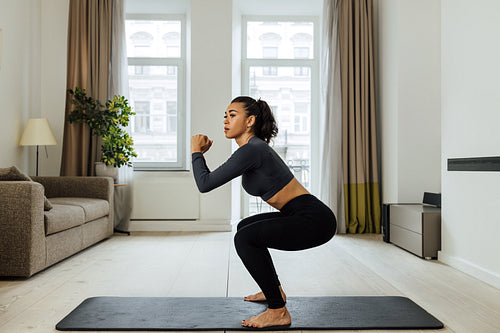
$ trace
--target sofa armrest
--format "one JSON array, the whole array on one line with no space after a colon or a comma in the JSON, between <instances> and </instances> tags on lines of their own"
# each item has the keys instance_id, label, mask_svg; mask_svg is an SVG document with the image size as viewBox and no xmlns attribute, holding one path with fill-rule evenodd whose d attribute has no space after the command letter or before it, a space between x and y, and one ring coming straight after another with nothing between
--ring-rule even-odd
<instances>
[{"instance_id":1,"label":"sofa armrest","mask_svg":"<svg viewBox=\"0 0 500 333\"><path fill-rule=\"evenodd\" d=\"M0 276L19 276L28 277L37 272L45 267L46 259L46 255L44 221L44 188L39 184L35 182L23 181L0 181Z\"/></svg>"},{"instance_id":2,"label":"sofa armrest","mask_svg":"<svg viewBox=\"0 0 500 333\"><path fill-rule=\"evenodd\" d=\"M71 176L49 177L38 177L32 176L32 180L41 184L42 184L45 189L45 194L49 199L52 197L81 197L102 199L112 203L114 192L114 183L112 178L108 177L81 177Z\"/></svg>"}]
</instances>

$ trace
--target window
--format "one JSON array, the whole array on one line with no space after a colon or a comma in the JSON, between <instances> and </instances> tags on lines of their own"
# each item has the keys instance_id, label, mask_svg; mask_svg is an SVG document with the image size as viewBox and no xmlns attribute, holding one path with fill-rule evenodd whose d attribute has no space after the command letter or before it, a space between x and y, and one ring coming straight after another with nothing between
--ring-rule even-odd
<instances>
[{"instance_id":1,"label":"window","mask_svg":"<svg viewBox=\"0 0 500 333\"><path fill-rule=\"evenodd\" d=\"M152 170L185 169L185 111L184 107L185 47L185 27L184 18L180 16L132 14L127 16L126 23L127 51L129 70L129 100L136 113L131 120L132 135L138 156L134 161L134 170Z\"/></svg>"},{"instance_id":2,"label":"window","mask_svg":"<svg viewBox=\"0 0 500 333\"><path fill-rule=\"evenodd\" d=\"M265 59L274 59L278 58L278 48L276 47L268 47L264 46L263 48L262 46L262 52L263 56L261 56Z\"/></svg>"},{"instance_id":3,"label":"window","mask_svg":"<svg viewBox=\"0 0 500 333\"><path fill-rule=\"evenodd\" d=\"M133 133L149 133L150 129L150 101L135 101L135 112L136 114L134 118L134 126Z\"/></svg>"},{"instance_id":4,"label":"window","mask_svg":"<svg viewBox=\"0 0 500 333\"><path fill-rule=\"evenodd\" d=\"M310 118L309 103L302 102L298 102L294 104L295 124L295 133L299 134L300 133L308 133L309 129L309 120Z\"/></svg>"},{"instance_id":5,"label":"window","mask_svg":"<svg viewBox=\"0 0 500 333\"><path fill-rule=\"evenodd\" d=\"M263 71L262 75L267 76L276 76L277 74L278 68L276 67L263 67Z\"/></svg>"},{"instance_id":6,"label":"window","mask_svg":"<svg viewBox=\"0 0 500 333\"><path fill-rule=\"evenodd\" d=\"M318 139L312 134L311 127L318 116L310 111L317 108L315 104L318 99L318 62L317 57L318 35L315 31L318 27L317 18L270 17L244 17L242 26L243 30L243 60L243 93L256 98L262 98L270 104L278 124L279 134L274 140L273 147L288 165L295 176L305 187L311 190L311 183L310 174L312 155L311 142ZM245 194L244 207L244 216L272 210L268 205L264 205L260 198L251 197Z\"/></svg>"},{"instance_id":7,"label":"window","mask_svg":"<svg viewBox=\"0 0 500 333\"><path fill-rule=\"evenodd\" d=\"M309 59L309 47L295 47L294 50L294 58L299 59Z\"/></svg>"},{"instance_id":8,"label":"window","mask_svg":"<svg viewBox=\"0 0 500 333\"><path fill-rule=\"evenodd\" d=\"M295 76L306 76L306 77L310 75L310 68L308 67L296 67L294 73Z\"/></svg>"}]
</instances>

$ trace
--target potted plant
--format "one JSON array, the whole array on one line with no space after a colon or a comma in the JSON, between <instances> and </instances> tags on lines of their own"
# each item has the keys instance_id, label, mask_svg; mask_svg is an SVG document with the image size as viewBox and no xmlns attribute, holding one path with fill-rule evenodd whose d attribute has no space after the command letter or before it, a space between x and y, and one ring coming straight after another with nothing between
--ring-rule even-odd
<instances>
[{"instance_id":1,"label":"potted plant","mask_svg":"<svg viewBox=\"0 0 500 333\"><path fill-rule=\"evenodd\" d=\"M125 166L132 167L132 157L138 157L133 147L133 140L124 129L128 125L131 115L135 115L124 96L114 96L112 100L108 100L104 105L99 101L87 95L85 90L77 86L74 91L70 89L66 91L71 97L71 102L74 106L74 110L69 115L67 120L71 123L87 124L90 128L91 136L94 135L101 137L103 143L101 147L101 164L96 166L96 175L101 169L112 168L113 178L117 178L118 168Z\"/></svg>"}]
</instances>

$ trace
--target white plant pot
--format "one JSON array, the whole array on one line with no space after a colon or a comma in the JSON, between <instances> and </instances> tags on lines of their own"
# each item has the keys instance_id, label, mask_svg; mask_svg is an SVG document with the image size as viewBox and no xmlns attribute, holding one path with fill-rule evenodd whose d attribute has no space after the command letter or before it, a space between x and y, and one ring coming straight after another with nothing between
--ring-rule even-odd
<instances>
[{"instance_id":1,"label":"white plant pot","mask_svg":"<svg viewBox=\"0 0 500 333\"><path fill-rule=\"evenodd\" d=\"M95 165L95 172L96 176L99 176L112 177L116 183L118 176L119 168L112 166L107 165L102 162L96 162Z\"/></svg>"}]
</instances>

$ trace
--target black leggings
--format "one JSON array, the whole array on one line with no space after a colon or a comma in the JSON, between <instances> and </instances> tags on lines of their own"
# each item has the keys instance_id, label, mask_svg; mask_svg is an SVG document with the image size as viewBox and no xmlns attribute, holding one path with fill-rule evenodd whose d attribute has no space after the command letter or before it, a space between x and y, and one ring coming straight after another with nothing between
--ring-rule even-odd
<instances>
[{"instance_id":1,"label":"black leggings","mask_svg":"<svg viewBox=\"0 0 500 333\"><path fill-rule=\"evenodd\" d=\"M290 251L309 249L324 244L334 236L336 229L336 219L332 210L311 194L307 194L296 197L289 202L278 212L260 214L243 219L238 225L236 234L234 239L236 250L243 263L266 297L269 309L282 308L285 304L279 289L280 284L268 248Z\"/></svg>"}]
</instances>

